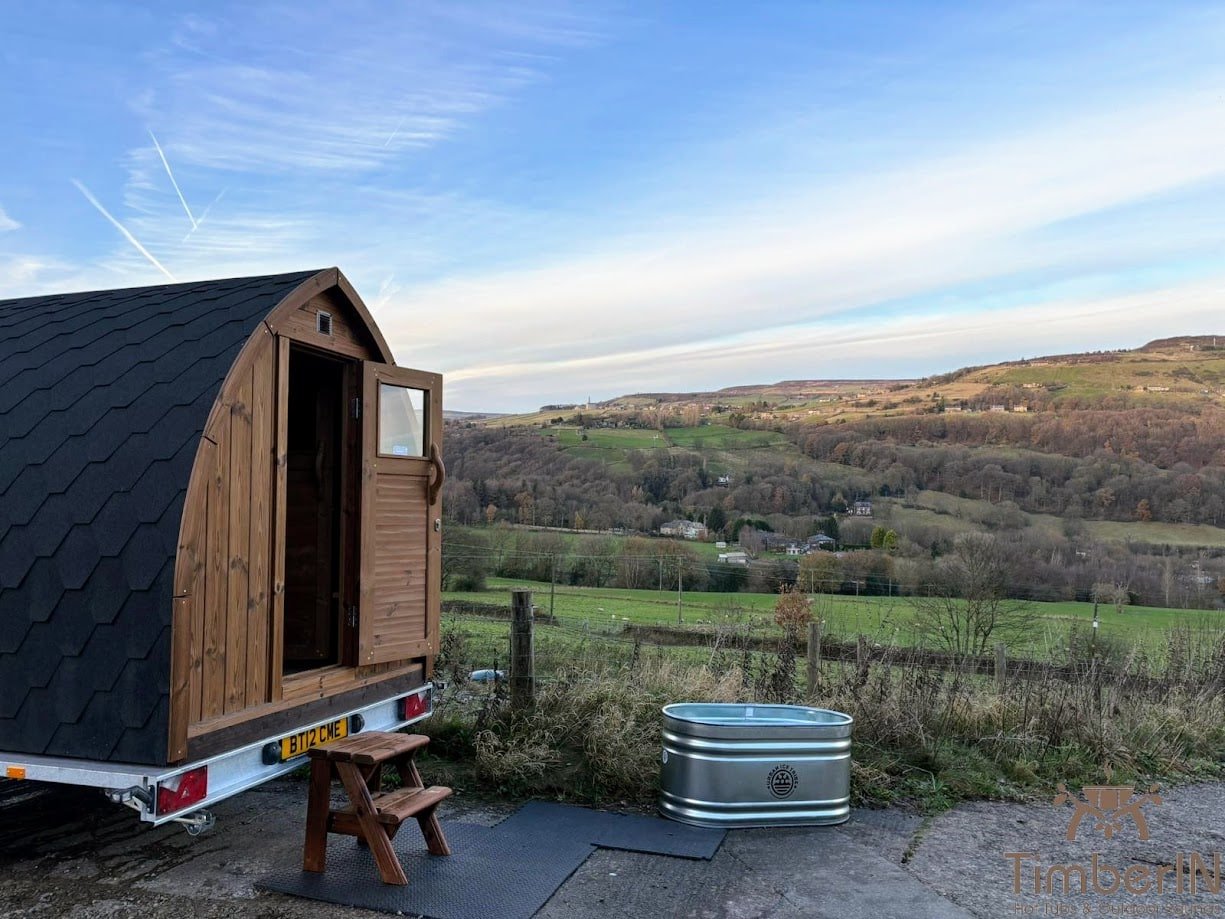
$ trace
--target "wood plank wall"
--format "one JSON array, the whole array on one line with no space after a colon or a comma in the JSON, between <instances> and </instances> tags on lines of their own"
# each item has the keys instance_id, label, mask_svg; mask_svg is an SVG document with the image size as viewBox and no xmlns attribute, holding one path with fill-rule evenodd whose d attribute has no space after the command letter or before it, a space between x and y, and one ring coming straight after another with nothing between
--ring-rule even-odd
<instances>
[{"instance_id":1,"label":"wood plank wall","mask_svg":"<svg viewBox=\"0 0 1225 919\"><path fill-rule=\"evenodd\" d=\"M283 601L283 560L276 550L278 509L285 500L283 467L286 457L276 457L277 443L284 440L284 413L277 408L287 399L286 374L278 373L278 363L288 359L288 339L357 359L380 360L378 352L360 320L333 290L320 294L253 338L242 352L208 420L185 505L175 582L175 628L189 627L191 635L176 634L176 644L189 663L175 669L175 711L186 712L187 727L172 725L172 737L185 738L221 724L231 724L249 710L253 718L272 703L283 705L301 698L326 696L404 669L400 663L328 673L325 685L286 687L282 696L281 643L276 605ZM332 313L332 336L317 333L315 315L321 309ZM171 746L172 759L185 755L183 742L175 740Z\"/></svg>"},{"instance_id":2,"label":"wood plank wall","mask_svg":"<svg viewBox=\"0 0 1225 919\"><path fill-rule=\"evenodd\" d=\"M265 331L245 365L237 367L210 419L198 461L211 465L200 494L188 493L188 508L194 508L193 525L180 551L205 560L203 565L191 565L193 575L184 587L193 600L187 707L193 724L269 701L270 669L269 639L272 557L271 531L273 494L276 351L274 337Z\"/></svg>"}]
</instances>

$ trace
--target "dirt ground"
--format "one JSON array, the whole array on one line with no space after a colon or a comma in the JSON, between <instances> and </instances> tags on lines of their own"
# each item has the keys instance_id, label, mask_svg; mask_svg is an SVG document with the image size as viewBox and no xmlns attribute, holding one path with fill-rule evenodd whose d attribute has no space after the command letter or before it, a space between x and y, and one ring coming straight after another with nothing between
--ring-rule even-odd
<instances>
[{"instance_id":1,"label":"dirt ground","mask_svg":"<svg viewBox=\"0 0 1225 919\"><path fill-rule=\"evenodd\" d=\"M971 803L929 821L902 811L860 811L842 828L732 831L712 862L693 861L599 849L557 892L538 915L543 919L658 916L958 919L962 917L1132 915L1225 916L1225 895L1162 893L1068 896L1030 891L1031 865L1090 861L1095 853L1102 863L1156 867L1173 860L1177 851L1211 854L1225 849L1225 785L1209 784L1177 789L1143 806L1151 838L1140 840L1134 822L1125 814L1115 837L1107 840L1091 818L1083 824L1076 843L1065 840L1072 806ZM149 916L302 919L383 915L260 892L254 883L276 867L299 860L306 787L293 779L275 782L219 805L217 828L195 839L173 826L151 829L94 791L0 785L0 919L22 917L124 919ZM492 824L507 815L512 808L451 800L442 818ZM1021 892L1014 890L1016 860L1007 853L1035 853L1023 864Z\"/></svg>"}]
</instances>

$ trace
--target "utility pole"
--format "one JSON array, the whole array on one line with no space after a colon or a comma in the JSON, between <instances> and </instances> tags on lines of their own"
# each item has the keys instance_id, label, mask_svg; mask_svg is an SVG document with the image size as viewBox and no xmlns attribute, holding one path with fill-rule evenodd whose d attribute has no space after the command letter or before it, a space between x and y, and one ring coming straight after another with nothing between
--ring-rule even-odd
<instances>
[{"instance_id":1,"label":"utility pole","mask_svg":"<svg viewBox=\"0 0 1225 919\"><path fill-rule=\"evenodd\" d=\"M551 573L550 596L550 620L555 622L555 597L556 575L556 556L551 554Z\"/></svg>"}]
</instances>

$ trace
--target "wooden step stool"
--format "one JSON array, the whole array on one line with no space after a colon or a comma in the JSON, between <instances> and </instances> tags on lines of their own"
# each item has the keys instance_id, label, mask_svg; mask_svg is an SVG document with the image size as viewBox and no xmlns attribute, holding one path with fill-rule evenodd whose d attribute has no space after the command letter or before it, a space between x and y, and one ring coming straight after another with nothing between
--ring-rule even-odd
<instances>
[{"instance_id":1,"label":"wooden step stool","mask_svg":"<svg viewBox=\"0 0 1225 919\"><path fill-rule=\"evenodd\" d=\"M423 735L375 732L354 735L310 750L311 772L304 851L304 870L317 873L325 871L328 832L353 836L369 846L384 884L405 885L409 882L391 844L403 821L415 816L431 854L444 856L452 854L435 812L438 804L453 793L450 788L435 786L425 788L414 761L415 753L428 745L429 739ZM393 792L381 792L382 766L391 764L397 772L402 786ZM337 776L345 789L351 804L334 810L331 805L331 782Z\"/></svg>"}]
</instances>

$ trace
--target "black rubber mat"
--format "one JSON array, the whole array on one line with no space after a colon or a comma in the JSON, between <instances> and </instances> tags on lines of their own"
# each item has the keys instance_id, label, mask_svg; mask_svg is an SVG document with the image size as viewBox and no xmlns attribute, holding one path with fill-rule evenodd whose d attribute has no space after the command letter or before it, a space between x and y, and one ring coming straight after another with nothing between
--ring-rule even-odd
<instances>
[{"instance_id":1,"label":"black rubber mat","mask_svg":"<svg viewBox=\"0 0 1225 919\"><path fill-rule=\"evenodd\" d=\"M536 826L546 829L566 825L569 832L600 847L695 859L711 859L724 839L725 831L691 826L653 816L621 815L549 802L529 802L503 824L512 824L520 830Z\"/></svg>"},{"instance_id":2,"label":"black rubber mat","mask_svg":"<svg viewBox=\"0 0 1225 919\"><path fill-rule=\"evenodd\" d=\"M624 816L535 801L493 827L443 822L453 855L445 857L429 856L414 824L406 826L394 842L410 882L406 888L381 884L370 853L345 836L330 836L326 873L308 874L295 865L266 877L257 886L271 891L372 910L443 919L529 919L598 846L693 858L711 858L723 839L723 831L692 828L653 817Z\"/></svg>"}]
</instances>

